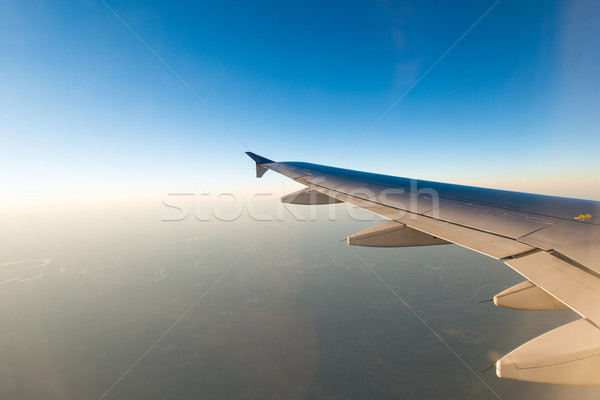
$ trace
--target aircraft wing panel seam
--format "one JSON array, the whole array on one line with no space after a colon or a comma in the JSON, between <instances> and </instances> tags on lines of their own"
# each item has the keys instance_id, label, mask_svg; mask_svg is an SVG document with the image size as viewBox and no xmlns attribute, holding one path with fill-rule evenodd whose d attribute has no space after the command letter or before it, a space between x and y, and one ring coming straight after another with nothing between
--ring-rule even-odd
<instances>
[{"instance_id":1,"label":"aircraft wing panel seam","mask_svg":"<svg viewBox=\"0 0 600 400\"><path fill-rule=\"evenodd\" d=\"M425 218L430 220L443 222L452 225L495 236L510 240L517 241L517 239L507 236L492 232L487 231L458 223L442 219L432 217L424 214L432 211L430 210L423 213L419 213L405 209L400 208L390 205L369 199L358 196L348 194L334 189L330 189L320 185L316 185L312 187L318 191L327 195L326 191L333 191L344 195L375 204L405 212L405 213ZM319 190L320 187L326 190ZM531 246L526 243L522 243ZM403 221L402 223L407 223ZM544 227L539 229L546 228Z\"/></svg>"}]
</instances>

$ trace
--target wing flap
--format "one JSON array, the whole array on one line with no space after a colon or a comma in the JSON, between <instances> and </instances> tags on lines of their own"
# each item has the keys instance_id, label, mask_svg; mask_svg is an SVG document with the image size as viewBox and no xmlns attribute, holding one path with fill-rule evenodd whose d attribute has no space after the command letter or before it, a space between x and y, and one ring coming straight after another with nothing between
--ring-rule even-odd
<instances>
[{"instance_id":1,"label":"wing flap","mask_svg":"<svg viewBox=\"0 0 600 400\"><path fill-rule=\"evenodd\" d=\"M600 279L586 271L553 255L546 252L542 251L522 257L505 261L505 263L535 284L584 317L600 325L600 307L598 307L598 299L600 299Z\"/></svg>"},{"instance_id":2,"label":"wing flap","mask_svg":"<svg viewBox=\"0 0 600 400\"><path fill-rule=\"evenodd\" d=\"M528 218L505 212L496 211L478 206L470 206L455 204L447 204L440 207L437 211L437 218L446 221L486 231L492 233L516 239L517 238L552 225L552 223L538 219ZM426 213L426 215L433 216L434 212L433 210Z\"/></svg>"},{"instance_id":3,"label":"wing flap","mask_svg":"<svg viewBox=\"0 0 600 400\"><path fill-rule=\"evenodd\" d=\"M450 242L455 243L462 246L497 259L503 259L528 252L535 249L531 246L500 236L465 227L423 216L418 216L413 219L409 215L398 220L412 228L417 229Z\"/></svg>"},{"instance_id":4,"label":"wing flap","mask_svg":"<svg viewBox=\"0 0 600 400\"><path fill-rule=\"evenodd\" d=\"M555 251L591 269L600 275L600 233L595 226L591 226L584 223L577 222L566 223L562 222L519 238L519 241L523 242L547 251Z\"/></svg>"},{"instance_id":5,"label":"wing flap","mask_svg":"<svg viewBox=\"0 0 600 400\"><path fill-rule=\"evenodd\" d=\"M570 258L575 261L592 269L597 273L600 274L600 239L577 243L569 246L557 246L556 251Z\"/></svg>"}]
</instances>

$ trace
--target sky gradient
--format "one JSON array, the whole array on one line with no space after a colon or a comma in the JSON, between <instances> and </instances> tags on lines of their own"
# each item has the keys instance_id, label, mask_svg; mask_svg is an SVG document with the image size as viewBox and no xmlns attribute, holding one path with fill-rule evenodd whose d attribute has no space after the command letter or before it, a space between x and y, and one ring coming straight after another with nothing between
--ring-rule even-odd
<instances>
[{"instance_id":1,"label":"sky gradient","mask_svg":"<svg viewBox=\"0 0 600 400\"><path fill-rule=\"evenodd\" d=\"M600 2L500 1L406 96L348 155L343 154L493 5L493 1L435 2L407 1L355 2L205 2L193 5L182 2L82 1L74 2L5 2L0 5L0 79L2 199L7 205L77 196L84 199L167 193L209 186L241 190L281 188L281 177L267 175L262 183L254 182L252 162L242 153L248 149L278 161L297 160L410 177L599 200L600 84L596 67L600 64Z\"/></svg>"},{"instance_id":2,"label":"sky gradient","mask_svg":"<svg viewBox=\"0 0 600 400\"><path fill-rule=\"evenodd\" d=\"M598 388L558 387L496 379L493 371L478 373L492 362L528 340L577 317L574 312L522 313L478 303L524 279L498 261L456 246L351 250L341 243L350 234L374 225L380 217L349 205L298 207L277 201L280 196L298 189L299 184L272 172L257 181L253 162L243 153L249 150L278 161L304 161L421 179L600 200L599 127L600 1L417 1L187 2L89 0L0 2L0 312L3 317L0 356L0 398L12 398L177 398L390 397L479 399L492 394L481 382L486 382L504 398L598 399Z\"/></svg>"}]
</instances>

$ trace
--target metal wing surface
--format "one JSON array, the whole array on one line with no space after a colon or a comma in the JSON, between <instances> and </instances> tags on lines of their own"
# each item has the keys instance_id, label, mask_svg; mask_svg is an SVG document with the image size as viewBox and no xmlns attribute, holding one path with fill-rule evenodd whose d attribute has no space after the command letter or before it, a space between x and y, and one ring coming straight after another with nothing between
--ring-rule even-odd
<instances>
[{"instance_id":1,"label":"metal wing surface","mask_svg":"<svg viewBox=\"0 0 600 400\"><path fill-rule=\"evenodd\" d=\"M306 186L304 190L284 196L282 202L299 204L322 204L345 202L385 217L390 220L348 237L348 245L399 247L454 243L502 261L525 277L525 281L496 295L493 302L498 306L526 310L551 310L570 308L583 318L550 331L522 345L496 362L496 372L499 377L538 382L577 385L600 385L600 218L600 202L490 189L411 179L350 170L301 162L275 162L252 153L247 153L256 163L257 178L269 170L273 170Z\"/></svg>"}]
</instances>

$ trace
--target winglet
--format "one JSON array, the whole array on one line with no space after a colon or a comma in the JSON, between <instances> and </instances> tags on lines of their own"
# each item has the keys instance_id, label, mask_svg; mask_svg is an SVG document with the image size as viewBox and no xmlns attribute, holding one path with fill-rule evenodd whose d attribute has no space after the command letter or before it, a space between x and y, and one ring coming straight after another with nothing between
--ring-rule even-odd
<instances>
[{"instance_id":1,"label":"winglet","mask_svg":"<svg viewBox=\"0 0 600 400\"><path fill-rule=\"evenodd\" d=\"M271 160L263 157L251 152L246 152L246 154L256 162L256 176L257 178L261 178L265 173L268 169L262 166L262 164L272 163L275 162Z\"/></svg>"}]
</instances>

